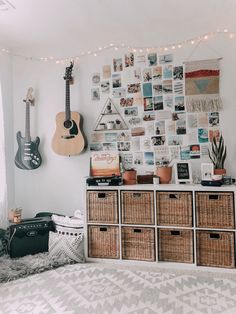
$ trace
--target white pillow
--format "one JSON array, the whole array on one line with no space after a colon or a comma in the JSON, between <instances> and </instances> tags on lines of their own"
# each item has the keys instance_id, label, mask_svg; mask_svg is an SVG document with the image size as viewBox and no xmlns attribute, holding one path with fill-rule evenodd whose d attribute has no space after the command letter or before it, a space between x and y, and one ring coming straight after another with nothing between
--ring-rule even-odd
<instances>
[{"instance_id":1,"label":"white pillow","mask_svg":"<svg viewBox=\"0 0 236 314\"><path fill-rule=\"evenodd\" d=\"M50 230L49 235L49 242L48 246L49 252L49 257L54 258L56 257L75 261L81 263L85 261L84 254L84 237L83 233L79 234L78 236L64 235L60 234L56 232L51 232Z\"/></svg>"},{"instance_id":2,"label":"white pillow","mask_svg":"<svg viewBox=\"0 0 236 314\"><path fill-rule=\"evenodd\" d=\"M79 219L75 217L62 216L56 215L52 215L52 220L54 224L56 230L59 234L66 235L77 236L82 233L83 233L83 222Z\"/></svg>"}]
</instances>

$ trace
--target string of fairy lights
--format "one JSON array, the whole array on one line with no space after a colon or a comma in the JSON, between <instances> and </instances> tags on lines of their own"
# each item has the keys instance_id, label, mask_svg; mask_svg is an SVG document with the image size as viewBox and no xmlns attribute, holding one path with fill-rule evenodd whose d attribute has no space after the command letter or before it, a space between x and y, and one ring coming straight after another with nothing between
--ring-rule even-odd
<instances>
[{"instance_id":1,"label":"string of fairy lights","mask_svg":"<svg viewBox=\"0 0 236 314\"><path fill-rule=\"evenodd\" d=\"M111 50L117 51L121 49L123 50L127 50L127 52L140 53L149 53L153 52L162 53L166 53L183 48L189 45L195 46L202 42L206 42L216 37L217 36L222 35L231 40L236 38L236 32L232 32L225 28L223 29L218 29L213 32L209 32L202 35L179 42L172 43L167 45L145 47L139 46L131 46L124 43L119 44L109 43L108 45L102 46L92 50L83 51L77 55L64 58L60 58L53 56L45 57L41 57L27 56L15 53L12 53L10 49L4 48L0 48L0 52L4 54L9 54L15 57L23 58L23 59L27 60L45 62L54 62L57 64L63 64L68 62L74 59L74 62L78 62L82 58L86 56L91 56L96 57L104 52L104 51Z\"/></svg>"}]
</instances>

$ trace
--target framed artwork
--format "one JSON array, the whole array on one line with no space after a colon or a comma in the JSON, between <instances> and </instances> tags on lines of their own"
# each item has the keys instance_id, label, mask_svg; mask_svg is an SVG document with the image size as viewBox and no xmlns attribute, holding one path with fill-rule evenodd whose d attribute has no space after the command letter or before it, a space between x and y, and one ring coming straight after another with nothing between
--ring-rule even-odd
<instances>
[{"instance_id":1,"label":"framed artwork","mask_svg":"<svg viewBox=\"0 0 236 314\"><path fill-rule=\"evenodd\" d=\"M113 152L108 151L104 152L93 152L91 157L90 168L90 176L101 177L106 177L115 175L118 176L120 175L120 164L119 153L115 151Z\"/></svg>"},{"instance_id":2,"label":"framed artwork","mask_svg":"<svg viewBox=\"0 0 236 314\"><path fill-rule=\"evenodd\" d=\"M213 163L202 163L201 166L201 178L202 180L211 181L212 179L212 177L214 173L214 167Z\"/></svg>"},{"instance_id":3,"label":"framed artwork","mask_svg":"<svg viewBox=\"0 0 236 314\"><path fill-rule=\"evenodd\" d=\"M191 184L192 182L192 174L191 163L188 161L182 161L184 162L179 161L181 162L176 162L175 167L175 178L176 184Z\"/></svg>"}]
</instances>

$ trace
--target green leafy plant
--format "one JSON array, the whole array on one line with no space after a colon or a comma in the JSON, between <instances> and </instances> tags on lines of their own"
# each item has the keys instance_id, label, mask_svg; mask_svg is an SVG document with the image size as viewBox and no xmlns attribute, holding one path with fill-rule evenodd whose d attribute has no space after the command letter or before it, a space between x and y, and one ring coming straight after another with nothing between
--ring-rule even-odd
<instances>
[{"instance_id":1,"label":"green leafy plant","mask_svg":"<svg viewBox=\"0 0 236 314\"><path fill-rule=\"evenodd\" d=\"M213 137L212 143L211 146L211 152L209 149L208 152L209 156L213 164L215 169L224 169L224 165L227 153L227 151L226 147L224 143L224 140L222 135L220 135L219 141L218 143L216 137Z\"/></svg>"}]
</instances>

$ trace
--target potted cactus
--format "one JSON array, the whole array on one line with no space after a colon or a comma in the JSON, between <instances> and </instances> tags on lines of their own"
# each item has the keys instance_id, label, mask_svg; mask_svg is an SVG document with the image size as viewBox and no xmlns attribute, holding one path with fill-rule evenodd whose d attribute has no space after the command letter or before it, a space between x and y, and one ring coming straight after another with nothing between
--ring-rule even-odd
<instances>
[{"instance_id":1,"label":"potted cactus","mask_svg":"<svg viewBox=\"0 0 236 314\"><path fill-rule=\"evenodd\" d=\"M211 146L211 150L208 150L209 157L211 160L214 166L214 174L218 175L222 175L226 174L226 170L224 169L224 165L227 153L227 151L222 134L221 133L218 143L216 137L213 137L212 143Z\"/></svg>"}]
</instances>

